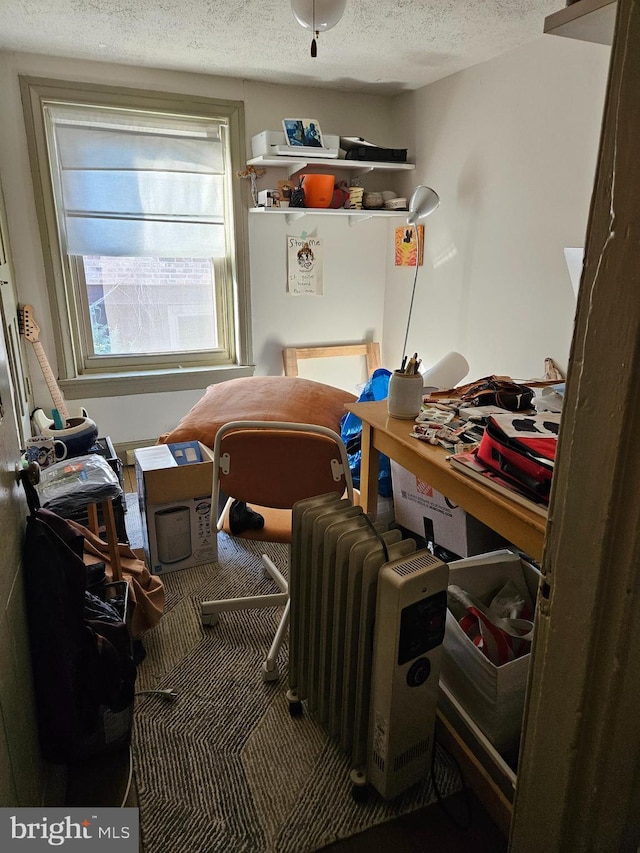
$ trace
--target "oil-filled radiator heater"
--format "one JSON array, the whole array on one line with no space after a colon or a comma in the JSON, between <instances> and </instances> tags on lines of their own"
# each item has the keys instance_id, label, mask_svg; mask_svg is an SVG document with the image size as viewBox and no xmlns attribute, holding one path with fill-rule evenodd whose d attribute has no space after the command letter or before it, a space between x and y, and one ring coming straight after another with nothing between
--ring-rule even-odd
<instances>
[{"instance_id":1,"label":"oil-filled radiator heater","mask_svg":"<svg viewBox=\"0 0 640 853\"><path fill-rule=\"evenodd\" d=\"M360 507L332 494L297 502L294 508L289 585L290 603L289 651L289 698L292 715L300 711L304 700L310 714L350 753L354 791L369 782L384 798L391 799L429 774L432 756L441 650L445 627L448 566L426 550L417 550L414 540L403 540L400 532L371 524Z\"/></svg>"}]
</instances>

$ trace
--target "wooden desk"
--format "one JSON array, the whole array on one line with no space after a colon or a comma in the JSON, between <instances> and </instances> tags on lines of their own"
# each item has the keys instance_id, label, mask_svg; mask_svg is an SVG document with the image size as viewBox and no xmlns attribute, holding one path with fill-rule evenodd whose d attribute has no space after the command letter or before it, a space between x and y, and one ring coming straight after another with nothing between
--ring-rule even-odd
<instances>
[{"instance_id":1,"label":"wooden desk","mask_svg":"<svg viewBox=\"0 0 640 853\"><path fill-rule=\"evenodd\" d=\"M377 507L379 454L383 453L414 474L536 560L541 560L546 524L545 518L454 470L447 460L448 453L443 448L430 445L410 436L413 421L393 418L388 415L386 401L348 404L347 408L361 419L363 424L360 499L361 504L370 517L375 517Z\"/></svg>"},{"instance_id":2,"label":"wooden desk","mask_svg":"<svg viewBox=\"0 0 640 853\"><path fill-rule=\"evenodd\" d=\"M425 443L411 437L412 421L388 417L387 401L378 402L353 403L346 407L363 422L360 503L372 518L377 509L379 453L383 453L426 482L536 560L541 560L547 519L454 470L447 460L448 453L442 448ZM479 747L472 727L458 714L443 702L437 713L437 730L439 740L454 756L459 763L465 779L504 834L509 835L515 774L504 772L504 762Z\"/></svg>"}]
</instances>

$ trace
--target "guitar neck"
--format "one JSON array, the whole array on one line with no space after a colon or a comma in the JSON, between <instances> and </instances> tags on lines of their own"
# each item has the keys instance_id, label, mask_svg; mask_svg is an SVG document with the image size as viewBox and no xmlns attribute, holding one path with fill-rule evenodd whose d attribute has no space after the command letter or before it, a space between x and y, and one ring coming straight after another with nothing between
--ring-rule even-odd
<instances>
[{"instance_id":1,"label":"guitar neck","mask_svg":"<svg viewBox=\"0 0 640 853\"><path fill-rule=\"evenodd\" d=\"M45 353L42 343L39 341L32 342L35 353L40 366L54 405L64 421L69 420L69 413L64 398L55 378Z\"/></svg>"}]
</instances>

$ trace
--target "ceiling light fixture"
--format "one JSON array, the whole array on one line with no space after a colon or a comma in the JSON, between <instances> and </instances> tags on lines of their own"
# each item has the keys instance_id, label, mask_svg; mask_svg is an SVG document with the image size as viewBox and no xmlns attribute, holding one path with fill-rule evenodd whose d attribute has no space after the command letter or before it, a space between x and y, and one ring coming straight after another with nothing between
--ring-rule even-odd
<instances>
[{"instance_id":1,"label":"ceiling light fixture","mask_svg":"<svg viewBox=\"0 0 640 853\"><path fill-rule=\"evenodd\" d=\"M315 58L317 54L317 40L319 34L335 26L341 19L346 7L346 0L291 0L291 7L294 17L301 26L312 31L313 35L311 46L311 57Z\"/></svg>"}]
</instances>

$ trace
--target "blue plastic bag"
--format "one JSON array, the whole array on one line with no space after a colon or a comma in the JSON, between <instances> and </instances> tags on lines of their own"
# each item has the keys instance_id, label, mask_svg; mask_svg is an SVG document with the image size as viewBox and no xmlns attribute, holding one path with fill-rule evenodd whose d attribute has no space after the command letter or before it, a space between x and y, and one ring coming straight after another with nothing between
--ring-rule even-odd
<instances>
[{"instance_id":1,"label":"blue plastic bag","mask_svg":"<svg viewBox=\"0 0 640 853\"><path fill-rule=\"evenodd\" d=\"M347 449L347 455L352 476L354 487L360 487L362 420L349 411L341 420L341 437ZM376 401L386 399L388 394L389 379L392 373L383 367L374 371L365 386L357 402ZM379 467L378 490L381 497L391 497L392 491L390 461L387 456L380 454L379 459Z\"/></svg>"}]
</instances>

